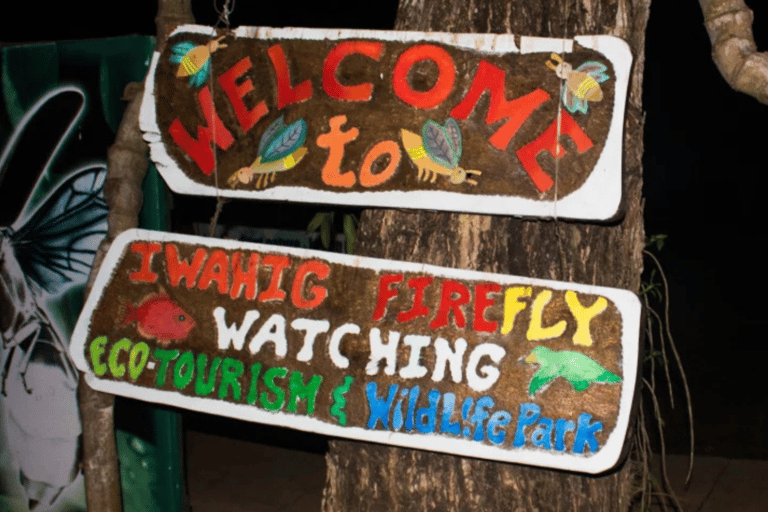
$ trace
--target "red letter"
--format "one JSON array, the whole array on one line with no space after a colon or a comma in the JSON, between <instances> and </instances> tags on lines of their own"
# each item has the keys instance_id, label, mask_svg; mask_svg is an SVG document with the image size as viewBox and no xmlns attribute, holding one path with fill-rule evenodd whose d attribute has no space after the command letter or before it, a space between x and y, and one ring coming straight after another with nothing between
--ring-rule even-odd
<instances>
[{"instance_id":1,"label":"red letter","mask_svg":"<svg viewBox=\"0 0 768 512\"><path fill-rule=\"evenodd\" d=\"M350 188L355 184L356 180L354 173L350 171L342 173L340 171L341 164L344 153L344 148L347 143L356 139L359 133L358 129L354 127L347 131L341 132L341 126L347 122L346 116L341 115L332 117L329 122L330 128L330 133L324 133L318 136L316 142L319 147L326 148L330 150L328 158L321 172L321 176L324 183L328 185L337 187Z\"/></svg>"},{"instance_id":2,"label":"red letter","mask_svg":"<svg viewBox=\"0 0 768 512\"><path fill-rule=\"evenodd\" d=\"M508 119L489 139L490 144L501 150L505 150L513 137L524 122L541 104L550 98L549 94L539 88L526 95L508 102L505 92L506 86L505 82L506 78L503 70L481 59L470 89L460 103L451 110L450 116L462 120L466 119L475 107L483 93L488 89L490 96L490 103L485 121L489 125L503 119Z\"/></svg>"},{"instance_id":3,"label":"red letter","mask_svg":"<svg viewBox=\"0 0 768 512\"><path fill-rule=\"evenodd\" d=\"M235 81L239 79L252 65L249 57L245 57L220 76L218 80L222 88L227 95L234 110L238 120L244 132L248 132L262 117L268 113L268 109L264 101L259 102L253 110L248 110L242 100L245 95L254 89L251 80L246 78L240 85L236 85Z\"/></svg>"},{"instance_id":4,"label":"red letter","mask_svg":"<svg viewBox=\"0 0 768 512\"><path fill-rule=\"evenodd\" d=\"M220 294L225 294L229 288L228 276L229 262L226 253L222 250L218 249L213 251L206 262L198 283L198 287L201 291L207 289L214 280L218 283L218 290Z\"/></svg>"},{"instance_id":5,"label":"red letter","mask_svg":"<svg viewBox=\"0 0 768 512\"><path fill-rule=\"evenodd\" d=\"M442 289L439 309L437 314L433 320L429 325L431 329L436 329L447 325L449 311L453 311L456 325L459 328L464 328L466 323L464 313L460 307L469 302L471 297L469 292L465 286L459 282L445 279L442 283Z\"/></svg>"},{"instance_id":6,"label":"red letter","mask_svg":"<svg viewBox=\"0 0 768 512\"><path fill-rule=\"evenodd\" d=\"M499 322L486 320L484 315L486 309L490 306L495 305L496 299L488 299L488 294L500 292L501 286L495 283L476 284L474 292L475 299L474 303L473 326L473 330L480 332L495 332Z\"/></svg>"},{"instance_id":7,"label":"red letter","mask_svg":"<svg viewBox=\"0 0 768 512\"><path fill-rule=\"evenodd\" d=\"M396 289L392 289L391 285L402 282L403 278L403 274L385 274L380 277L380 282L376 307L372 319L374 321L380 320L386 312L388 301L397 296L399 291Z\"/></svg>"},{"instance_id":8,"label":"red letter","mask_svg":"<svg viewBox=\"0 0 768 512\"><path fill-rule=\"evenodd\" d=\"M378 61L383 47L383 43L368 41L346 41L339 44L328 53L323 68L323 87L327 95L335 99L351 101L369 101L372 96L373 84L367 83L354 86L344 86L337 80L336 71L341 61L350 54L358 53Z\"/></svg>"},{"instance_id":9,"label":"red letter","mask_svg":"<svg viewBox=\"0 0 768 512\"><path fill-rule=\"evenodd\" d=\"M186 285L189 290L194 286L196 278L206 256L206 252L202 247L196 250L191 264L185 259L179 257L178 250L174 244L168 244L165 246L166 252L166 265L170 284L175 287L179 285L182 278L186 278Z\"/></svg>"},{"instance_id":10,"label":"red letter","mask_svg":"<svg viewBox=\"0 0 768 512\"><path fill-rule=\"evenodd\" d=\"M443 102L449 95L454 85L456 72L454 63L447 51L437 46L427 44L423 44L409 48L400 55L393 71L393 88L395 93L401 100L410 105L422 109L431 109ZM407 80L409 72L415 63L423 60L432 60L438 67L438 77L434 86L428 91L420 92L412 89Z\"/></svg>"},{"instance_id":11,"label":"red letter","mask_svg":"<svg viewBox=\"0 0 768 512\"><path fill-rule=\"evenodd\" d=\"M311 309L319 306L329 294L326 288L317 285L310 287L310 298L305 298L302 294L306 279L309 274L315 274L319 280L323 280L327 278L330 273L330 267L326 264L319 261L312 260L302 263L298 268L294 280L291 293L291 299L294 305L301 309Z\"/></svg>"},{"instance_id":12,"label":"red letter","mask_svg":"<svg viewBox=\"0 0 768 512\"><path fill-rule=\"evenodd\" d=\"M536 139L518 150L516 153L526 171L539 191L543 193L553 186L553 179L543 171L535 159L541 151L547 151L556 159L562 158L566 150L557 140L557 119L555 119L549 127ZM574 142L580 154L591 148L593 143L583 130L567 112L563 111L560 124L561 135L568 135Z\"/></svg>"},{"instance_id":13,"label":"red letter","mask_svg":"<svg viewBox=\"0 0 768 512\"><path fill-rule=\"evenodd\" d=\"M414 289L414 295L412 308L408 311L399 313L396 318L399 323L404 323L418 317L427 315L429 312L429 308L423 303L423 299L425 288L433 282L434 278L430 276L425 276L423 277L417 277L409 279L408 283L408 287Z\"/></svg>"},{"instance_id":14,"label":"red letter","mask_svg":"<svg viewBox=\"0 0 768 512\"><path fill-rule=\"evenodd\" d=\"M364 187L372 187L380 185L384 183L390 179L398 168L401 159L401 155L399 147L397 143L393 141L382 141L374 146L365 156L360 171L360 184ZM384 154L390 154L390 162L384 170L375 175L371 172L374 162Z\"/></svg>"},{"instance_id":15,"label":"red letter","mask_svg":"<svg viewBox=\"0 0 768 512\"><path fill-rule=\"evenodd\" d=\"M251 253L248 260L248 268L244 271L242 268L242 254L239 252L235 252L232 257L233 281L229 296L233 299L239 298L244 284L246 288L245 297L249 300L255 299L257 288L257 269L259 257L259 253Z\"/></svg>"},{"instance_id":16,"label":"red letter","mask_svg":"<svg viewBox=\"0 0 768 512\"><path fill-rule=\"evenodd\" d=\"M134 242L131 246L131 251L140 254L142 259L141 263L140 270L133 272L129 274L129 279L133 281L153 283L157 281L158 275L150 269L152 259L154 254L158 253L163 249L159 243L143 242Z\"/></svg>"},{"instance_id":17,"label":"red letter","mask_svg":"<svg viewBox=\"0 0 768 512\"><path fill-rule=\"evenodd\" d=\"M290 72L288 68L284 52L279 44L273 46L268 49L268 54L271 60L276 74L278 93L278 109L280 110L289 105L309 99L312 95L312 88L310 80L306 80L294 88L290 83Z\"/></svg>"},{"instance_id":18,"label":"red letter","mask_svg":"<svg viewBox=\"0 0 768 512\"><path fill-rule=\"evenodd\" d=\"M288 257L283 255L265 255L262 260L262 265L272 266L272 277L268 288L259 295L258 300L261 302L272 300L283 300L286 296L286 292L279 288L283 272L290 265L290 261Z\"/></svg>"},{"instance_id":19,"label":"red letter","mask_svg":"<svg viewBox=\"0 0 768 512\"><path fill-rule=\"evenodd\" d=\"M185 129L178 118L174 120L169 128L169 134L180 148L195 161L205 175L209 175L213 172L215 164L211 144L212 131L210 125L214 126L214 142L223 150L228 149L234 141L234 139L214 110L209 87L205 86L198 92L198 98L206 125L197 127L198 139L193 138Z\"/></svg>"}]
</instances>

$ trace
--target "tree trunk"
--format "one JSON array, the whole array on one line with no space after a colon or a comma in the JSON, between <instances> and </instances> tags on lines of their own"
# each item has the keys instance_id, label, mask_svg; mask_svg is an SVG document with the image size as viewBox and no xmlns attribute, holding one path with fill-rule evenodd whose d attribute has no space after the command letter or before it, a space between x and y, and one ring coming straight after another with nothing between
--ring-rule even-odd
<instances>
[{"instance_id":1,"label":"tree trunk","mask_svg":"<svg viewBox=\"0 0 768 512\"><path fill-rule=\"evenodd\" d=\"M494 216L384 210L364 211L358 235L358 251L363 255L436 264L446 266L639 290L644 236L642 213L642 153L643 117L641 103L644 38L650 0L492 0L480 1L401 0L395 29L403 30L507 33L554 37L609 33L629 42L634 58L624 129L623 173L623 218L605 225L552 221L533 221ZM468 511L517 510L619 511L629 509L634 473L633 463L627 461L608 474L595 477L357 442L332 441L327 459L328 472L323 504L324 512L455 510Z\"/></svg>"}]
</instances>

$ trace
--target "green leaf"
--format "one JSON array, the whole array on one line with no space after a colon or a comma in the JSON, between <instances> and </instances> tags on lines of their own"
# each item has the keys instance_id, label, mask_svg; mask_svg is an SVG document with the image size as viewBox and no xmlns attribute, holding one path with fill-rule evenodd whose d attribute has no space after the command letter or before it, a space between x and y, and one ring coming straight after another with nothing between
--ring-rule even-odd
<instances>
[{"instance_id":1,"label":"green leaf","mask_svg":"<svg viewBox=\"0 0 768 512\"><path fill-rule=\"evenodd\" d=\"M334 213L332 212L326 215L327 221L321 225L321 240L323 245L326 250L329 250L331 246L331 230L333 223Z\"/></svg>"},{"instance_id":2,"label":"green leaf","mask_svg":"<svg viewBox=\"0 0 768 512\"><path fill-rule=\"evenodd\" d=\"M317 231L321 225L324 221L327 214L324 212L320 212L315 214L315 215L310 222L306 230L311 233Z\"/></svg>"},{"instance_id":3,"label":"green leaf","mask_svg":"<svg viewBox=\"0 0 768 512\"><path fill-rule=\"evenodd\" d=\"M356 240L356 218L350 214L346 214L344 217L344 232L346 239L346 251L349 255L353 253Z\"/></svg>"}]
</instances>

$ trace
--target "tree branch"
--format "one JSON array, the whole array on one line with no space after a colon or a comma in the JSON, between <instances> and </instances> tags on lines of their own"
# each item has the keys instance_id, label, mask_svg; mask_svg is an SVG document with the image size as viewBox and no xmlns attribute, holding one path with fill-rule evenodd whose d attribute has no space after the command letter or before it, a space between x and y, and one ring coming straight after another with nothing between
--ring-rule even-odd
<instances>
[{"instance_id":1,"label":"tree branch","mask_svg":"<svg viewBox=\"0 0 768 512\"><path fill-rule=\"evenodd\" d=\"M768 52L758 53L752 30L753 14L743 0L699 0L703 11L705 22L713 48L712 53L714 62L729 85L735 90L752 96L762 103L768 104Z\"/></svg>"}]
</instances>

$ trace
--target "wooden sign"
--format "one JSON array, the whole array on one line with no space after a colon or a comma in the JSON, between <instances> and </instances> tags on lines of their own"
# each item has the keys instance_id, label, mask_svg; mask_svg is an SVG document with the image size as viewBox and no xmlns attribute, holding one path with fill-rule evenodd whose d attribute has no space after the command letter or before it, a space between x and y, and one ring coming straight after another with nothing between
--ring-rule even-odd
<instances>
[{"instance_id":1,"label":"wooden sign","mask_svg":"<svg viewBox=\"0 0 768 512\"><path fill-rule=\"evenodd\" d=\"M618 460L624 443L637 376L640 306L635 294L622 290L442 268L433 266L138 230L123 233L111 247L74 332L71 353L90 386L101 391L247 420L349 438L468 456L594 473L610 469Z\"/></svg>"},{"instance_id":2,"label":"wooden sign","mask_svg":"<svg viewBox=\"0 0 768 512\"><path fill-rule=\"evenodd\" d=\"M622 125L631 58L627 44L612 36L588 36L567 40L498 35L338 30L243 28L227 33L200 26L184 26L171 35L162 54L154 55L142 107L141 124L158 168L174 192L248 198L587 219L607 219L617 214L621 193Z\"/></svg>"}]
</instances>

